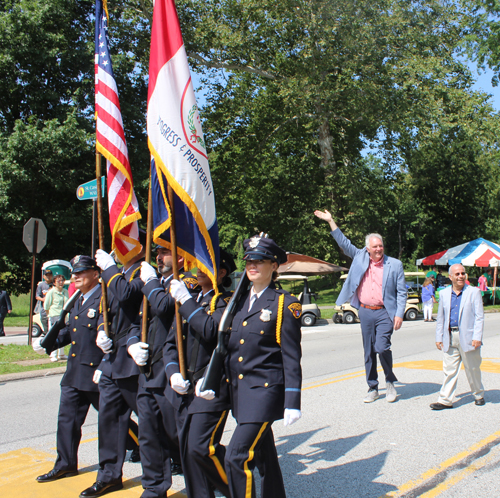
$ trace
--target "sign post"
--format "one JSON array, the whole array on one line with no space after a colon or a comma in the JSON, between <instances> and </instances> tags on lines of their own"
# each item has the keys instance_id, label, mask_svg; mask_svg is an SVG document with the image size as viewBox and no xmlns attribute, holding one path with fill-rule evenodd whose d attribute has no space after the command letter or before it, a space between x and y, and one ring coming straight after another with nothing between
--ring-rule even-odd
<instances>
[{"instance_id":1,"label":"sign post","mask_svg":"<svg viewBox=\"0 0 500 498\"><path fill-rule=\"evenodd\" d=\"M92 213L92 232L91 253L91 257L94 258L96 249L97 227L97 211L96 207L97 201L97 180L95 179L79 186L78 187L76 193L78 200L93 200ZM106 189L105 180L105 176L101 176L101 187L102 197L104 197Z\"/></svg>"},{"instance_id":2,"label":"sign post","mask_svg":"<svg viewBox=\"0 0 500 498\"><path fill-rule=\"evenodd\" d=\"M31 345L32 341L33 312L35 288L35 277L36 255L38 253L45 247L47 238L47 231L42 219L32 218L24 225L23 232L23 241L29 252L33 254L32 261L31 290L30 299L29 329L28 330L28 345Z\"/></svg>"}]
</instances>

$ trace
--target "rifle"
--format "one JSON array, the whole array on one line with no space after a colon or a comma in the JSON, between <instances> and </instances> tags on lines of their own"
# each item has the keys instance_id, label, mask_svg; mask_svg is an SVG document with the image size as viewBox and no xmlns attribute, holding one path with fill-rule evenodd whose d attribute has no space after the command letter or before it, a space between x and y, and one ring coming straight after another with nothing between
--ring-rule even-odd
<instances>
[{"instance_id":1,"label":"rifle","mask_svg":"<svg viewBox=\"0 0 500 498\"><path fill-rule=\"evenodd\" d=\"M40 346L46 349L48 355L51 352L58 336L59 332L65 325L65 319L68 313L73 307L75 303L82 294L81 290L77 290L65 304L62 312L57 322L53 324L49 331L45 336L40 342Z\"/></svg>"},{"instance_id":2,"label":"rifle","mask_svg":"<svg viewBox=\"0 0 500 498\"><path fill-rule=\"evenodd\" d=\"M204 381L200 391L210 390L214 391L217 398L220 393L220 385L221 381L225 356L227 355L226 339L230 334L232 322L235 314L237 304L243 294L247 289L249 282L248 277L245 270L223 314L219 324L218 333L218 340L217 345L213 352L205 374Z\"/></svg>"}]
</instances>

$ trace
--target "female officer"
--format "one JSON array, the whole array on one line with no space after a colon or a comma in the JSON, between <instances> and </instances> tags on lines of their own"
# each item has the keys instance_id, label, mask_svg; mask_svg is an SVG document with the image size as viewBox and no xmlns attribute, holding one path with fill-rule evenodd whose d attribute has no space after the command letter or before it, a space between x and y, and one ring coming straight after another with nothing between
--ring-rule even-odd
<instances>
[{"instance_id":1,"label":"female officer","mask_svg":"<svg viewBox=\"0 0 500 498\"><path fill-rule=\"evenodd\" d=\"M233 321L228 346L227 366L232 412L238 423L226 451L225 466L232 498L247 498L255 495L252 471L256 464L256 458L260 459L264 467L261 489L262 497L282 498L286 496L271 427L274 421L284 418L284 426L289 425L300 419L301 367L301 335L300 326L301 306L297 299L285 291L276 289L273 280L277 279L277 267L287 260L286 254L273 240L263 236L255 236L244 241L246 271L248 278L253 285L239 300Z\"/></svg>"}]
</instances>

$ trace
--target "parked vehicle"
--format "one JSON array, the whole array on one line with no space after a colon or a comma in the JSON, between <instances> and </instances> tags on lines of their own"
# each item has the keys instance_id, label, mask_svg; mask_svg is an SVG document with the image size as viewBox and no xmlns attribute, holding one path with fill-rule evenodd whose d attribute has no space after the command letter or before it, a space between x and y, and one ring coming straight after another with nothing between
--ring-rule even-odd
<instances>
[{"instance_id":1,"label":"parked vehicle","mask_svg":"<svg viewBox=\"0 0 500 498\"><path fill-rule=\"evenodd\" d=\"M317 319L321 317L321 312L317 304L312 303L312 299L317 299L317 295L311 291L308 285L308 277L303 275L282 275L277 278L278 283L281 281L303 281L303 290L297 297L302 306L301 324L304 326L311 326L315 324Z\"/></svg>"}]
</instances>

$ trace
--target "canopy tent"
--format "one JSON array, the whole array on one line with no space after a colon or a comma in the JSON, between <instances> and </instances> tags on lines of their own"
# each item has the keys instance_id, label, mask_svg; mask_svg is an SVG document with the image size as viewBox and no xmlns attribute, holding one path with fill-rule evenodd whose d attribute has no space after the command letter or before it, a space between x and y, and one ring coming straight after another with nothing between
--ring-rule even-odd
<instances>
[{"instance_id":1,"label":"canopy tent","mask_svg":"<svg viewBox=\"0 0 500 498\"><path fill-rule=\"evenodd\" d=\"M492 250L489 246L485 244L481 244L475 251L465 258L462 259L461 263L465 266L488 267L491 259L500 259L500 252Z\"/></svg>"},{"instance_id":2,"label":"canopy tent","mask_svg":"<svg viewBox=\"0 0 500 498\"><path fill-rule=\"evenodd\" d=\"M427 265L450 265L458 263L462 263L465 266L471 266L475 263L467 265L462 261L470 256L481 246L486 249L479 251L473 261L481 256L487 249L491 249L493 253L493 257L500 259L500 246L483 238L479 238L469 242L461 244L444 251L439 252L430 256L416 260L416 266Z\"/></svg>"},{"instance_id":3,"label":"canopy tent","mask_svg":"<svg viewBox=\"0 0 500 498\"><path fill-rule=\"evenodd\" d=\"M349 269L333 264L332 264L316 258L296 253L291 252L287 254L287 262L282 264L278 268L278 272L280 275L291 274L297 274L309 276L312 275L324 275L342 271L346 271Z\"/></svg>"}]
</instances>

